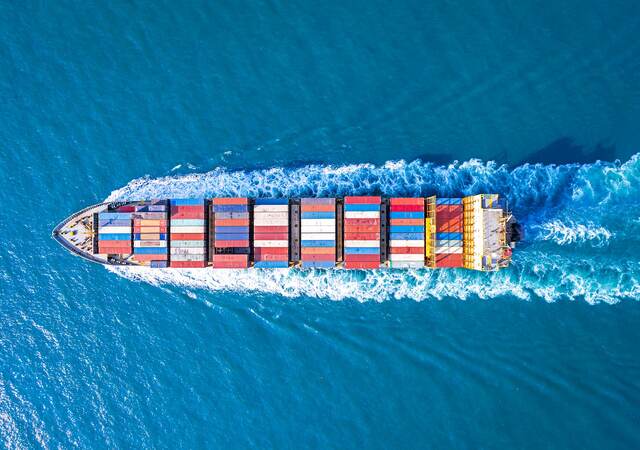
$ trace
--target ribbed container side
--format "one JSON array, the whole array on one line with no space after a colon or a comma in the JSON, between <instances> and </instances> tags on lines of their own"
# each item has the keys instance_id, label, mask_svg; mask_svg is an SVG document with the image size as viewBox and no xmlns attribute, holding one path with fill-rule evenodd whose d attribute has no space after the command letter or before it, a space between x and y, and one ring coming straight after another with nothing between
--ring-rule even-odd
<instances>
[{"instance_id":1,"label":"ribbed container side","mask_svg":"<svg viewBox=\"0 0 640 450\"><path fill-rule=\"evenodd\" d=\"M283 212L288 213L289 208L288 204L278 205L259 205L255 204L253 208L254 213L278 212Z\"/></svg>"},{"instance_id":2,"label":"ribbed container side","mask_svg":"<svg viewBox=\"0 0 640 450\"><path fill-rule=\"evenodd\" d=\"M344 204L344 211L371 211L380 212L380 203L355 203L351 204Z\"/></svg>"},{"instance_id":3,"label":"ribbed container side","mask_svg":"<svg viewBox=\"0 0 640 450\"><path fill-rule=\"evenodd\" d=\"M390 226L417 226L422 225L424 224L424 220L423 218L413 219L408 219L404 218L400 219L398 218L394 218L396 219L390 219Z\"/></svg>"},{"instance_id":4,"label":"ribbed container side","mask_svg":"<svg viewBox=\"0 0 640 450\"><path fill-rule=\"evenodd\" d=\"M288 248L288 240L254 240L254 247L277 247Z\"/></svg>"},{"instance_id":5,"label":"ribbed container side","mask_svg":"<svg viewBox=\"0 0 640 450\"><path fill-rule=\"evenodd\" d=\"M355 262L345 261L344 267L347 269L376 269L380 268L380 262L378 261L366 262Z\"/></svg>"},{"instance_id":6,"label":"ribbed container side","mask_svg":"<svg viewBox=\"0 0 640 450\"><path fill-rule=\"evenodd\" d=\"M217 198L213 198L212 200L212 204L215 205L247 205L248 203L248 198L244 197L240 198L230 197L219 197Z\"/></svg>"},{"instance_id":7,"label":"ribbed container side","mask_svg":"<svg viewBox=\"0 0 640 450\"><path fill-rule=\"evenodd\" d=\"M278 206L287 206L288 208L289 203L289 199L287 198L256 198L253 204L263 206L261 205Z\"/></svg>"},{"instance_id":8,"label":"ribbed container side","mask_svg":"<svg viewBox=\"0 0 640 450\"><path fill-rule=\"evenodd\" d=\"M380 204L382 200L380 196L348 196L344 197L344 201L345 205L348 204L358 204L375 203Z\"/></svg>"},{"instance_id":9,"label":"ribbed container side","mask_svg":"<svg viewBox=\"0 0 640 450\"><path fill-rule=\"evenodd\" d=\"M171 260L169 264L169 267L174 268L203 268L207 266L207 265L206 261L175 261Z\"/></svg>"},{"instance_id":10,"label":"ribbed container side","mask_svg":"<svg viewBox=\"0 0 640 450\"><path fill-rule=\"evenodd\" d=\"M301 211L304 212L334 212L335 210L335 205L333 204L311 204L307 205L301 205Z\"/></svg>"},{"instance_id":11,"label":"ribbed container side","mask_svg":"<svg viewBox=\"0 0 640 450\"><path fill-rule=\"evenodd\" d=\"M335 262L331 261L303 261L302 264L302 268L307 269L327 269L334 268L335 266Z\"/></svg>"},{"instance_id":12,"label":"ribbed container side","mask_svg":"<svg viewBox=\"0 0 640 450\"><path fill-rule=\"evenodd\" d=\"M255 261L286 261L288 264L288 255L286 254L266 254L262 253L258 255L255 255L254 253L254 257Z\"/></svg>"},{"instance_id":13,"label":"ribbed container side","mask_svg":"<svg viewBox=\"0 0 640 450\"><path fill-rule=\"evenodd\" d=\"M392 261L418 261L423 262L424 260L424 256L422 253L418 254L395 254L393 253L389 255L389 260Z\"/></svg>"},{"instance_id":14,"label":"ribbed container side","mask_svg":"<svg viewBox=\"0 0 640 450\"><path fill-rule=\"evenodd\" d=\"M353 240L374 240L379 241L381 234L379 233L372 233L352 232L344 232L344 241Z\"/></svg>"},{"instance_id":15,"label":"ribbed container side","mask_svg":"<svg viewBox=\"0 0 640 450\"><path fill-rule=\"evenodd\" d=\"M368 261L380 263L378 254L346 254L345 257L345 261L350 262L363 262Z\"/></svg>"},{"instance_id":16,"label":"ribbed container side","mask_svg":"<svg viewBox=\"0 0 640 450\"><path fill-rule=\"evenodd\" d=\"M203 233L174 233L172 229L172 231L170 234L171 240L204 240L205 238L205 234Z\"/></svg>"},{"instance_id":17,"label":"ribbed container side","mask_svg":"<svg viewBox=\"0 0 640 450\"><path fill-rule=\"evenodd\" d=\"M351 247L358 247L362 248L366 247L373 248L380 248L380 243L378 239L368 240L362 239L360 240L345 240L344 245L345 249Z\"/></svg>"},{"instance_id":18,"label":"ribbed container side","mask_svg":"<svg viewBox=\"0 0 640 450\"><path fill-rule=\"evenodd\" d=\"M334 205L335 203L335 198L302 198L300 199L301 205L319 205L317 204Z\"/></svg>"},{"instance_id":19,"label":"ribbed container side","mask_svg":"<svg viewBox=\"0 0 640 450\"><path fill-rule=\"evenodd\" d=\"M254 267L257 268L267 268L272 269L282 268L286 268L290 267L288 261L257 261L255 262L254 263Z\"/></svg>"},{"instance_id":20,"label":"ribbed container side","mask_svg":"<svg viewBox=\"0 0 640 450\"><path fill-rule=\"evenodd\" d=\"M303 230L305 226L331 226L335 227L335 223L336 223L335 219L301 219L301 227Z\"/></svg>"},{"instance_id":21,"label":"ribbed container side","mask_svg":"<svg viewBox=\"0 0 640 450\"><path fill-rule=\"evenodd\" d=\"M301 255L303 256L303 260L307 256L321 254L331 255L335 255L336 250L335 247L303 247L301 250Z\"/></svg>"},{"instance_id":22,"label":"ribbed container side","mask_svg":"<svg viewBox=\"0 0 640 450\"><path fill-rule=\"evenodd\" d=\"M395 198L390 198L390 204L391 206L398 205L424 205L424 198L419 198L397 197L393 197Z\"/></svg>"},{"instance_id":23,"label":"ribbed container side","mask_svg":"<svg viewBox=\"0 0 640 450\"><path fill-rule=\"evenodd\" d=\"M221 240L216 238L215 245L216 248L224 248L245 247L249 247L249 240Z\"/></svg>"},{"instance_id":24,"label":"ribbed container side","mask_svg":"<svg viewBox=\"0 0 640 450\"><path fill-rule=\"evenodd\" d=\"M424 246L396 246L394 245L390 247L390 254L419 254L424 256Z\"/></svg>"},{"instance_id":25,"label":"ribbed container side","mask_svg":"<svg viewBox=\"0 0 640 450\"><path fill-rule=\"evenodd\" d=\"M380 214L379 211L345 211L344 214L345 219L379 219ZM390 213L393 214L395 213Z\"/></svg>"}]
</instances>

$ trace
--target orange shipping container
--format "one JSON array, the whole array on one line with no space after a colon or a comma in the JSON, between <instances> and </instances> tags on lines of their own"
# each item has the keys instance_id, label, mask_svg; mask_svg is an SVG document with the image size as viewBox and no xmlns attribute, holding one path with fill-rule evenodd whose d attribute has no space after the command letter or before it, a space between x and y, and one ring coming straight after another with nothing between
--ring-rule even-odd
<instances>
[{"instance_id":1,"label":"orange shipping container","mask_svg":"<svg viewBox=\"0 0 640 450\"><path fill-rule=\"evenodd\" d=\"M301 251L302 256L308 255L327 254L335 254L335 248L333 247L303 247Z\"/></svg>"},{"instance_id":2,"label":"orange shipping container","mask_svg":"<svg viewBox=\"0 0 640 450\"><path fill-rule=\"evenodd\" d=\"M248 198L241 198L225 197L222 197L218 198L213 198L211 202L215 205L247 205L248 203Z\"/></svg>"}]
</instances>

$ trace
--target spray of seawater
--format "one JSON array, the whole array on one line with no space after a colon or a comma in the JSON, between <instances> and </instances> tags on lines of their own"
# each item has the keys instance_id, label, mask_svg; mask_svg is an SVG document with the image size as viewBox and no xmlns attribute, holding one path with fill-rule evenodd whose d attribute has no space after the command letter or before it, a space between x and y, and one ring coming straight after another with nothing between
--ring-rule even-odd
<instances>
[{"instance_id":1,"label":"spray of seawater","mask_svg":"<svg viewBox=\"0 0 640 450\"><path fill-rule=\"evenodd\" d=\"M121 276L157 285L176 285L188 290L227 291L250 293L273 293L288 297L308 296L338 300L382 301L392 299L488 299L508 296L528 300L583 299L590 303L615 303L623 299L640 299L640 260L634 251L640 250L638 213L640 188L640 154L625 162L555 165L527 164L513 168L491 162L472 160L445 166L419 161L392 161L379 166L366 164L336 166L328 165L312 165L298 168L277 168L249 171L232 171L219 167L210 172L157 178L140 178L113 192L107 200L129 200L153 198L230 196L334 196L366 194L381 194L391 196L461 196L484 192L499 193L507 199L509 207L526 227L526 242L514 254L514 262L508 270L487 274L463 270L390 270L382 271L310 270L165 270L141 268L109 268Z\"/></svg>"}]
</instances>

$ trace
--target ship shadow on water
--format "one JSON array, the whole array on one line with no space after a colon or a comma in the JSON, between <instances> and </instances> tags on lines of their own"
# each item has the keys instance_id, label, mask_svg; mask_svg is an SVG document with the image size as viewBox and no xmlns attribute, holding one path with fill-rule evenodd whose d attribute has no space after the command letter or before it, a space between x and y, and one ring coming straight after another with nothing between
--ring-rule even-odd
<instances>
[{"instance_id":1,"label":"ship shadow on water","mask_svg":"<svg viewBox=\"0 0 640 450\"><path fill-rule=\"evenodd\" d=\"M616 146L603 140L591 148L577 143L573 138L567 137L561 137L542 148L532 153L525 158L519 161L516 165L522 165L528 163L555 164L588 163L592 163L598 160L605 161L614 161L617 157Z\"/></svg>"}]
</instances>

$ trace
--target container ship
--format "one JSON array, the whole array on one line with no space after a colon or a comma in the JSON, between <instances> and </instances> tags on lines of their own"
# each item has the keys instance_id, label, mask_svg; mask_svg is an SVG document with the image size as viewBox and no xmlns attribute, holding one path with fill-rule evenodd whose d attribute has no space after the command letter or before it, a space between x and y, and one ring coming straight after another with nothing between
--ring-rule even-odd
<instances>
[{"instance_id":1,"label":"container ship","mask_svg":"<svg viewBox=\"0 0 640 450\"><path fill-rule=\"evenodd\" d=\"M341 198L238 198L172 199L100 203L86 208L70 216L53 230L53 238L74 254L100 264L168 268L204 268L223 269L276 268L356 269L423 268L463 268L481 271L495 271L509 266L514 246L521 238L522 230L498 194L480 194L462 198L353 196Z\"/></svg>"}]
</instances>

